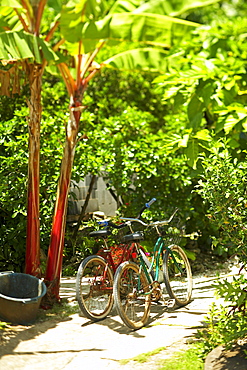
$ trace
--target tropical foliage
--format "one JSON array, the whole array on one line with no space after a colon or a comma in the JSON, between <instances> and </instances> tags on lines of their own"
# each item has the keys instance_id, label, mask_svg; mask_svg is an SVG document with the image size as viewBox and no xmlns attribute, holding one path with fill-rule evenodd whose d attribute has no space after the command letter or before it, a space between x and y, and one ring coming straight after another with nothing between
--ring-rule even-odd
<instances>
[{"instance_id":1,"label":"tropical foliage","mask_svg":"<svg viewBox=\"0 0 247 370\"><path fill-rule=\"evenodd\" d=\"M54 87L54 93L48 89L44 99L42 139L47 144L49 135L53 138L49 150L41 149L41 156L56 152L50 156L61 159L62 143L65 137L65 147L52 232L56 245L51 240L48 256L47 280L59 282L63 251L67 199L72 167L75 167L74 178L84 177L87 172L102 174L107 177L110 186L132 207L125 211L133 214L134 207L150 197L155 196L159 199L156 211L160 214L161 209L169 213L169 208L179 204L183 208L185 217L205 234L210 226L202 215L205 207L196 193L191 192L203 168L200 162L200 153L210 153L215 141L226 135L230 152L237 158L243 158L243 149L245 145L245 60L246 48L244 42L245 21L240 19L236 28L232 21L201 28L198 24L211 17L209 9L199 15L198 8L209 4L220 21L224 12L217 1L182 2L149 1L142 4L138 1L121 2L117 1L71 1L64 5L52 1L44 8L45 2L38 2L40 15L44 9L44 17L30 31L21 20L20 14L25 18L28 13L18 0L12 3L2 0L0 10L2 15L0 25L4 31L0 35L0 56L4 63L12 62L3 67L1 88L4 94L11 93L10 87L15 86L14 94L21 89L25 80L26 62L40 66L53 74L52 78L45 77ZM59 166L51 164L46 173L47 165L41 160L42 176L40 190L41 197L45 196L45 207L41 214L41 240L46 244L49 233L47 225L51 220L51 210L54 199L54 184L58 178ZM70 108L66 114L64 89L58 82L57 65L69 92ZM138 78L133 76L133 71L144 69L157 74L139 74ZM132 70L132 74L114 72L115 67ZM13 69L13 62L18 60L19 70ZM51 105L49 95L56 103L55 108ZM61 134L61 126L66 126L65 135ZM59 143L59 154L55 144L56 136ZM5 244L3 259L6 258L7 244ZM94 85L91 79L98 75ZM10 45L6 54L6 41ZM24 157L28 158L26 146ZM151 82L156 76L155 85ZM52 125L48 129L48 120ZM52 26L51 31L47 19ZM17 80L22 83L13 84ZM115 82L109 85L111 79Z\"/></svg>"},{"instance_id":2,"label":"tropical foliage","mask_svg":"<svg viewBox=\"0 0 247 370\"><path fill-rule=\"evenodd\" d=\"M238 277L233 277L233 280L225 279L215 285L216 291L216 296L224 300L224 304L220 305L220 306L213 303L206 318L207 329L199 329L197 334L199 341L197 347L197 351L198 357L205 359L208 353L218 346L222 346L223 345L226 350L230 349L236 342L241 343L242 338L245 341L247 333L246 326L246 300L247 296L246 289L246 279L244 275L247 271L243 271Z\"/></svg>"},{"instance_id":3,"label":"tropical foliage","mask_svg":"<svg viewBox=\"0 0 247 370\"><path fill-rule=\"evenodd\" d=\"M41 25L46 1L35 1L31 3L27 0L23 2L13 1L7 3L3 0L1 4L1 27L6 32L0 33L0 57L5 64L15 63L15 68L2 71L3 81L1 85L3 94L9 93L10 80L14 81L13 94L20 85L17 73L20 64L28 76L30 85L30 100L29 105L30 119L28 187L27 238L26 263L26 272L40 275L39 262L39 159L40 142L39 142L41 107L40 97L41 89L41 80L45 66L51 60L57 62L59 70L65 82L70 98L70 113L66 130L66 137L55 206L50 246L48 253L46 276L47 283L56 287L51 295L58 297L60 272L62 264L62 256L66 218L66 210L69 187L81 112L83 110L82 99L88 84L100 67L94 60L99 51L107 40L121 41L125 40L164 45L171 42L171 31L176 39L181 39L186 29L197 26L190 22L160 15L160 7L154 7L154 16L152 12L153 3L148 4L144 14L138 3L131 3L123 9L121 3L115 2L110 4L103 1L97 4L93 1L70 2L63 7L57 3L49 3L58 15L60 28L64 39L56 40L55 44L49 45L50 40L55 34L58 24L58 18L51 29L45 27L45 41L39 34L43 30ZM57 57L53 50L63 56L64 52L74 56L76 68L75 75L71 73L66 59ZM137 54L148 56L149 50L141 49ZM60 48L66 41L66 48Z\"/></svg>"},{"instance_id":4,"label":"tropical foliage","mask_svg":"<svg viewBox=\"0 0 247 370\"><path fill-rule=\"evenodd\" d=\"M171 49L169 53L174 63L169 67L169 72L157 78L156 83L164 92L164 100L174 111L176 117L185 122L181 130L166 138L166 146L168 150L182 150L188 159L190 165L195 168L201 152L209 152L213 140L225 137L229 139L228 144L232 152L235 152L234 156L241 154L246 145L245 133L246 129L246 69L245 60L247 51L244 37L246 26L246 21L243 17L237 20L210 27L202 27L194 32L193 42L187 43L186 47Z\"/></svg>"},{"instance_id":5,"label":"tropical foliage","mask_svg":"<svg viewBox=\"0 0 247 370\"><path fill-rule=\"evenodd\" d=\"M226 147L226 143L216 143L211 155L203 160L204 173L198 183L197 190L202 197L209 205L207 216L218 230L217 236L212 239L213 246L217 249L218 253L222 255L238 255L241 261L246 263L246 215L246 161L238 162L237 158L233 159Z\"/></svg>"}]
</instances>

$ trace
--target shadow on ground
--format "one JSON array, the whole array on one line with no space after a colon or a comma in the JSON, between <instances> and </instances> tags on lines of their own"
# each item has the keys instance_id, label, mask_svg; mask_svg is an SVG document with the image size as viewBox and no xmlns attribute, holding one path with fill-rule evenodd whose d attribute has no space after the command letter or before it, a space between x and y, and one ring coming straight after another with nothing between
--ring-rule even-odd
<instances>
[{"instance_id":1,"label":"shadow on ground","mask_svg":"<svg viewBox=\"0 0 247 370\"><path fill-rule=\"evenodd\" d=\"M41 334L45 333L47 330L55 328L60 321L61 323L61 318L60 320L49 320L42 322L37 322L31 326L11 325L7 326L7 328L0 331L0 358L5 355L14 353L15 349L21 341L22 342L27 341L33 339ZM72 319L68 317L62 321L68 321Z\"/></svg>"}]
</instances>

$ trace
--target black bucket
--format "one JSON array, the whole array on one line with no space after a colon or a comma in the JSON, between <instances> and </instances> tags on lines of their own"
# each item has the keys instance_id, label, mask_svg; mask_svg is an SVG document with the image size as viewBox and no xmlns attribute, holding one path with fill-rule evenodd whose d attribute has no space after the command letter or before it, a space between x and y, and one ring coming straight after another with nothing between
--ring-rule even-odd
<instances>
[{"instance_id":1,"label":"black bucket","mask_svg":"<svg viewBox=\"0 0 247 370\"><path fill-rule=\"evenodd\" d=\"M27 325L31 324L36 320L38 311L42 298L46 293L46 287L43 281L42 281L36 277L22 273L4 272L0 272L0 320L16 324Z\"/></svg>"}]
</instances>

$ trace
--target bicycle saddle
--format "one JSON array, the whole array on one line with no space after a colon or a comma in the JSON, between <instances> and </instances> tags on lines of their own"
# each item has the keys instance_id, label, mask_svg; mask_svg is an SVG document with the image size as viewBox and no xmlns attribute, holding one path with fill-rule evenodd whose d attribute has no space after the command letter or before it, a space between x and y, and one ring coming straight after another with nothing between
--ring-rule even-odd
<instances>
[{"instance_id":1,"label":"bicycle saddle","mask_svg":"<svg viewBox=\"0 0 247 370\"><path fill-rule=\"evenodd\" d=\"M133 241L144 240L144 237L142 232L137 232L130 234L126 235L122 238L122 242L129 242Z\"/></svg>"},{"instance_id":2,"label":"bicycle saddle","mask_svg":"<svg viewBox=\"0 0 247 370\"><path fill-rule=\"evenodd\" d=\"M111 231L106 229L101 229L103 230L98 230L90 232L89 235L91 237L100 237L105 238L109 235L111 235Z\"/></svg>"}]
</instances>

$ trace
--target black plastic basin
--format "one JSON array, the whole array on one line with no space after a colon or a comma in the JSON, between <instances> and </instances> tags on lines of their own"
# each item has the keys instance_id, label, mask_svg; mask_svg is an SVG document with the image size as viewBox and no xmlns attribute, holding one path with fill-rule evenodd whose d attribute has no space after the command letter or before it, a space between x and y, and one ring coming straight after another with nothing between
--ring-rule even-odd
<instances>
[{"instance_id":1,"label":"black plastic basin","mask_svg":"<svg viewBox=\"0 0 247 370\"><path fill-rule=\"evenodd\" d=\"M43 281L33 276L22 273L4 272L0 272L0 320L16 324L27 325L32 324L36 320L38 311L42 298L46 293L46 287Z\"/></svg>"}]
</instances>

